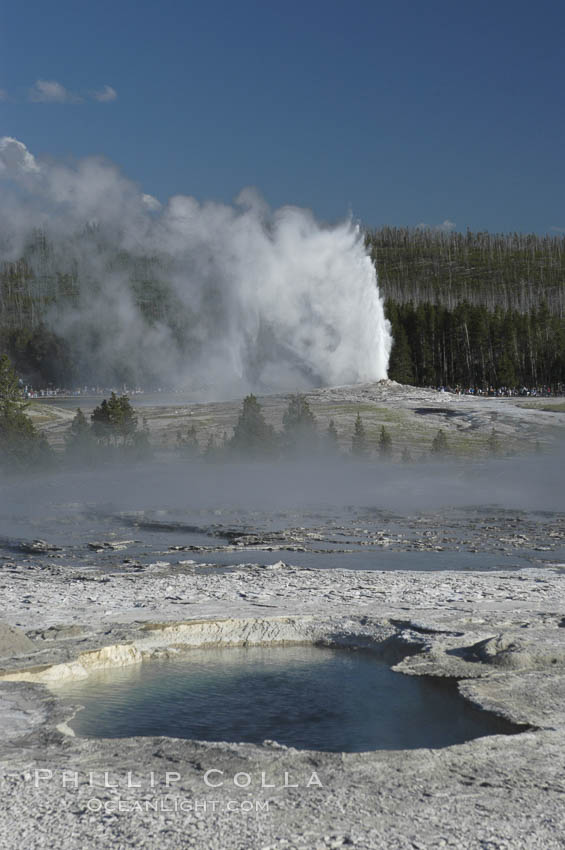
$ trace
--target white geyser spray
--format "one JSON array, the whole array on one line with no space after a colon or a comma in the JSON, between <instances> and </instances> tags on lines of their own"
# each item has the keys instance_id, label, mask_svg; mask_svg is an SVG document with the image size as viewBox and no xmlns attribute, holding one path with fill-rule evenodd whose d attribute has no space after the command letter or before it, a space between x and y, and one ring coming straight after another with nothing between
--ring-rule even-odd
<instances>
[{"instance_id":1,"label":"white geyser spray","mask_svg":"<svg viewBox=\"0 0 565 850\"><path fill-rule=\"evenodd\" d=\"M0 262L14 262L24 255L34 271L35 286L40 296L66 279L74 282L73 299L45 298L43 321L66 338L94 374L107 374L125 363L134 380L141 382L149 375L169 386L197 388L208 400L236 396L249 390L276 391L386 379L391 337L373 265L366 252L362 233L350 219L333 226L321 226L308 211L291 206L272 211L254 190L244 190L233 204L201 203L189 196L173 196L165 206L142 192L111 163L98 157L71 163L36 159L21 141L6 136L0 140ZM34 250L32 234L44 234L43 250Z\"/></svg>"}]
</instances>

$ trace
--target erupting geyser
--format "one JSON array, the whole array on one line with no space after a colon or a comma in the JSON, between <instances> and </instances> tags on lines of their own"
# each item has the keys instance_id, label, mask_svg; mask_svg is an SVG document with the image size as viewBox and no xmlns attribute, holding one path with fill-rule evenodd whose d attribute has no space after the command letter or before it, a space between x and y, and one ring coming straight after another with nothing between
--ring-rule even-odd
<instances>
[{"instance_id":1,"label":"erupting geyser","mask_svg":"<svg viewBox=\"0 0 565 850\"><path fill-rule=\"evenodd\" d=\"M6 136L0 140L0 260L12 262L24 257L33 271L29 286L35 286L34 294L45 305L43 319L69 341L84 372L99 380L124 374L141 383L149 377L164 383L206 388L208 399L251 390L280 390L385 379L391 340L372 262L366 253L362 233L350 220L331 227L321 226L308 211L290 206L272 212L253 190L244 190L232 206L176 195L163 206L154 198L143 194L110 163L94 157L71 164L37 160L20 141ZM72 288L72 297L61 295L61 281Z\"/></svg>"}]
</instances>

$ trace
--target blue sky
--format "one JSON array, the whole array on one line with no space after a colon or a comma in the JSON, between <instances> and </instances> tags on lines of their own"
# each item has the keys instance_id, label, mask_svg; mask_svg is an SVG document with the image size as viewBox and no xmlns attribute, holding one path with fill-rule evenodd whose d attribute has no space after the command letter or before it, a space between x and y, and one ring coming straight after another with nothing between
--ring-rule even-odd
<instances>
[{"instance_id":1,"label":"blue sky","mask_svg":"<svg viewBox=\"0 0 565 850\"><path fill-rule=\"evenodd\" d=\"M209 0L205 4L176 0L88 0L30 1L4 4L0 17L0 134L20 138L35 155L68 158L100 154L116 162L128 177L162 201L177 193L229 202L245 186L255 186L272 206L290 203L311 208L322 220L335 221L351 213L367 226L424 224L475 230L565 232L565 6L558 2L527 3L517 0L382 3L377 0L287 0L277 3L266 0Z\"/></svg>"}]
</instances>

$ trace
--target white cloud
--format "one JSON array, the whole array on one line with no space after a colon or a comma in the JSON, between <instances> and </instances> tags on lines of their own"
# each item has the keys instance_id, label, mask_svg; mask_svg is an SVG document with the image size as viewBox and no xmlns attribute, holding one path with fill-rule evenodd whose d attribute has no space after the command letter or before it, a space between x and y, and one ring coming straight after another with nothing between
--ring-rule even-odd
<instances>
[{"instance_id":1,"label":"white cloud","mask_svg":"<svg viewBox=\"0 0 565 850\"><path fill-rule=\"evenodd\" d=\"M5 136L0 139L0 174L4 173L8 176L14 176L36 173L40 171L39 167L34 157L23 143L12 137Z\"/></svg>"},{"instance_id":2,"label":"white cloud","mask_svg":"<svg viewBox=\"0 0 565 850\"><path fill-rule=\"evenodd\" d=\"M29 99L33 102L66 103L79 102L83 99L69 91L57 81L51 81L38 79L29 92Z\"/></svg>"},{"instance_id":3,"label":"white cloud","mask_svg":"<svg viewBox=\"0 0 565 850\"><path fill-rule=\"evenodd\" d=\"M111 85L106 85L101 89L87 92L82 96L71 91L66 88L60 83L54 80L50 80L38 79L28 91L28 100L35 103L78 103L82 102L87 98L101 102L110 102L115 101L118 97L117 91ZM7 99L7 94L4 90L0 89L0 100Z\"/></svg>"},{"instance_id":4,"label":"white cloud","mask_svg":"<svg viewBox=\"0 0 565 850\"><path fill-rule=\"evenodd\" d=\"M116 100L118 96L116 90L112 87L106 84L103 89L99 91L95 91L93 94L94 99L100 102L110 102Z\"/></svg>"},{"instance_id":5,"label":"white cloud","mask_svg":"<svg viewBox=\"0 0 565 850\"><path fill-rule=\"evenodd\" d=\"M155 197L149 194L142 194L142 201L146 209L151 212L154 212L162 208L162 204Z\"/></svg>"}]
</instances>

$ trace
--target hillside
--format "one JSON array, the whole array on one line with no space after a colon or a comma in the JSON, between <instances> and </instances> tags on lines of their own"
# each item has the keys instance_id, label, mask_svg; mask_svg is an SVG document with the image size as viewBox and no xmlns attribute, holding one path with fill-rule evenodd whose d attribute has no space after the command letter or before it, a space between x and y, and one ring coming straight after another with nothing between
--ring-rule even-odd
<instances>
[{"instance_id":1,"label":"hillside","mask_svg":"<svg viewBox=\"0 0 565 850\"><path fill-rule=\"evenodd\" d=\"M325 434L331 418L335 424L341 450L349 453L356 415L360 413L372 452L377 453L380 432L383 425L391 436L393 460L398 460L406 449L414 460L427 456L439 428L446 433L450 455L481 457L489 455L489 439L495 430L502 454L527 452L546 447L564 438L565 412L558 401L515 398L496 398L461 396L429 389L402 386L389 380L376 383L318 389L306 394L319 434ZM194 426L200 449L204 450L211 436L221 446L224 434L230 439L241 409L241 399L221 402L199 403L180 394L163 396L159 394L135 396L130 400L138 415L146 419L153 445L158 448L175 448L178 433ZM64 407L39 402L32 405L29 410L35 422L54 446L61 447L75 410L73 406ZM259 398L267 422L280 432L290 395L276 394ZM99 400L80 401L83 410L88 416Z\"/></svg>"}]
</instances>

